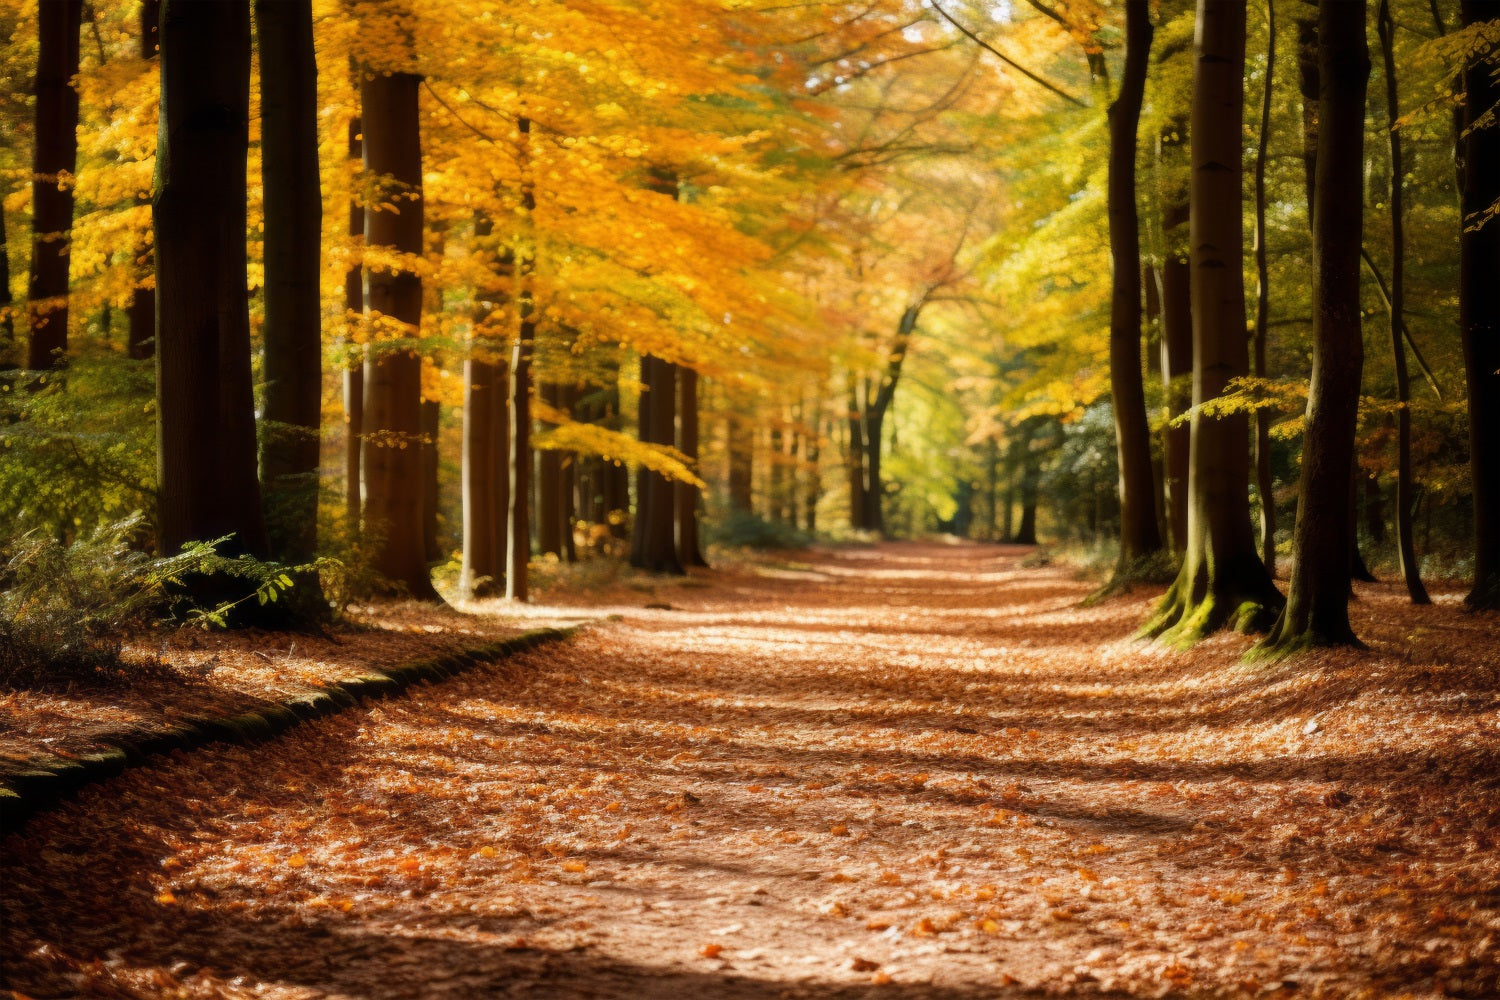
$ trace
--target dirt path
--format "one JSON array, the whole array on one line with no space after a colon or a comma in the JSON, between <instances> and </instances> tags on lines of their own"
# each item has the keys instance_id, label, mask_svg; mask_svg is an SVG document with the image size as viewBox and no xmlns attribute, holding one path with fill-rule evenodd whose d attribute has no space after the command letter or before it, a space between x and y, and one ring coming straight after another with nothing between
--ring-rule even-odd
<instances>
[{"instance_id":1,"label":"dirt path","mask_svg":"<svg viewBox=\"0 0 1500 1000\"><path fill-rule=\"evenodd\" d=\"M1396 603L1372 592L1360 605L1373 652L1306 659L1294 669L1252 672L1234 665L1244 641L1230 636L1181 655L1122 639L1143 616L1149 595L1079 610L1085 587L1058 569L1023 567L1024 549L907 544L799 555L779 565L709 574L614 608L622 617L558 646L304 727L266 746L180 755L90 790L5 843L0 868L0 981L26 997L819 997L828 996L1500 996L1500 704L1494 626L1443 606L1394 618Z\"/></svg>"}]
</instances>

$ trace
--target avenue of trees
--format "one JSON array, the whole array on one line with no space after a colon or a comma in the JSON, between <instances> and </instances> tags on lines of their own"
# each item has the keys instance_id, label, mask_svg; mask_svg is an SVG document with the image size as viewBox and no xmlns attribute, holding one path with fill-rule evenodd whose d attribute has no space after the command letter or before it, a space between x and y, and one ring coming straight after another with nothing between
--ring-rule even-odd
<instances>
[{"instance_id":1,"label":"avenue of trees","mask_svg":"<svg viewBox=\"0 0 1500 1000\"><path fill-rule=\"evenodd\" d=\"M1472 609L1500 604L1500 0L1197 0L780 3L694 0L512 5L466 0L26 0L0 13L0 514L11 537L40 530L64 541L143 510L133 544L165 557L204 540L290 584L296 614L372 592L525 599L535 560L617 559L662 574L704 565L709 545L947 531L987 540L1105 546L1114 566L1106 592L1144 580L1171 584L1145 633L1184 645L1227 626L1264 633L1263 654L1355 641L1346 610L1352 580L1373 572L1401 577L1414 602L1428 601L1423 575L1461 581ZM220 568L183 581L201 602L233 602L248 584Z\"/></svg>"}]
</instances>

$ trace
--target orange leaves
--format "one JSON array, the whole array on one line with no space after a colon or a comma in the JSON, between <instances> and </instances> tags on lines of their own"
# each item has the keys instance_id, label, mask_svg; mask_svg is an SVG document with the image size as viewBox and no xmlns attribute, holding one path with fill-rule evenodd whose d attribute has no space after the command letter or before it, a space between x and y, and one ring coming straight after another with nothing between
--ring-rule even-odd
<instances>
[{"instance_id":1,"label":"orange leaves","mask_svg":"<svg viewBox=\"0 0 1500 1000\"><path fill-rule=\"evenodd\" d=\"M719 943L709 943L703 945L698 952L700 956L709 959L715 959L720 957L724 950L724 946Z\"/></svg>"}]
</instances>

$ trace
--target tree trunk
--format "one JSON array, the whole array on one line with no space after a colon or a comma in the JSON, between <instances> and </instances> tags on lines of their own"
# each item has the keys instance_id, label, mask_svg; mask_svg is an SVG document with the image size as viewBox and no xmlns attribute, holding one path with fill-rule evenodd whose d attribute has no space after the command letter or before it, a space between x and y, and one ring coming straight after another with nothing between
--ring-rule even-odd
<instances>
[{"instance_id":1,"label":"tree trunk","mask_svg":"<svg viewBox=\"0 0 1500 1000\"><path fill-rule=\"evenodd\" d=\"M463 544L459 591L469 599L493 596L503 580L509 481L505 462L509 436L506 391L509 371L503 358L498 357L482 337L471 340L471 356L465 363L465 387L462 464L463 515Z\"/></svg>"},{"instance_id":2,"label":"tree trunk","mask_svg":"<svg viewBox=\"0 0 1500 1000\"><path fill-rule=\"evenodd\" d=\"M753 499L754 430L752 422L737 413L730 413L727 422L728 479L727 488L730 511L735 514L752 515L754 510Z\"/></svg>"},{"instance_id":3,"label":"tree trunk","mask_svg":"<svg viewBox=\"0 0 1500 1000\"><path fill-rule=\"evenodd\" d=\"M352 334L357 322L356 318L364 312L362 268L357 264L348 269L345 274L346 346L347 352L343 377L343 397L345 428L345 495L346 517L351 530L360 526L362 516L363 361L355 352L357 342ZM365 225L365 210L357 197L350 197L348 228L352 243L362 245ZM348 159L361 164L363 159L362 119L354 117L348 125Z\"/></svg>"},{"instance_id":4,"label":"tree trunk","mask_svg":"<svg viewBox=\"0 0 1500 1000\"><path fill-rule=\"evenodd\" d=\"M13 313L13 298L10 286L10 275L8 241L3 204L4 192L0 190L0 388L10 384L9 377L5 374L15 369L19 361L15 336Z\"/></svg>"},{"instance_id":5,"label":"tree trunk","mask_svg":"<svg viewBox=\"0 0 1500 1000\"><path fill-rule=\"evenodd\" d=\"M1227 625L1242 629L1264 630L1283 602L1256 551L1248 505L1249 456L1248 421L1243 414L1206 419L1199 406L1222 395L1231 379L1249 373L1242 260L1242 131L1245 6L1228 0L1199 0L1192 119L1191 220L1194 414L1191 423L1187 546L1179 575L1144 632L1176 644L1189 644Z\"/></svg>"},{"instance_id":6,"label":"tree trunk","mask_svg":"<svg viewBox=\"0 0 1500 1000\"><path fill-rule=\"evenodd\" d=\"M1314 226L1318 190L1316 185L1317 167L1320 145L1320 105L1321 81L1319 32L1321 23L1315 18L1299 20L1299 87L1302 97L1303 127L1303 155L1308 226ZM1352 459L1349 500L1350 509L1344 523L1344 529L1347 533L1349 558L1348 571L1351 580L1374 581L1374 577L1366 565L1359 550L1357 516L1357 494L1352 487L1353 477L1357 475L1357 457Z\"/></svg>"},{"instance_id":7,"label":"tree trunk","mask_svg":"<svg viewBox=\"0 0 1500 1000\"><path fill-rule=\"evenodd\" d=\"M540 556L549 554L560 559L564 556L563 531L564 511L562 461L562 452L549 448L538 452L537 467L537 509L535 513L537 532L537 549ZM538 387L540 400L555 411L561 409L561 387L553 382L541 382ZM542 431L554 428L556 424L545 422L541 424Z\"/></svg>"},{"instance_id":8,"label":"tree trunk","mask_svg":"<svg viewBox=\"0 0 1500 1000\"><path fill-rule=\"evenodd\" d=\"M255 465L255 434L245 250L250 42L249 0L197 3L190 0L167 0L161 14L162 87L153 212L157 269L158 531L160 552L175 553L187 543L231 536L222 552L266 557L268 548ZM215 602L227 598L234 580L202 580L198 596Z\"/></svg>"},{"instance_id":9,"label":"tree trunk","mask_svg":"<svg viewBox=\"0 0 1500 1000\"><path fill-rule=\"evenodd\" d=\"M62 366L68 344L68 300L74 176L76 171L79 94L71 83L79 68L83 0L43 0L38 7L38 58L35 79L35 128L32 182L33 237L28 292L29 349L27 366L35 371Z\"/></svg>"},{"instance_id":10,"label":"tree trunk","mask_svg":"<svg viewBox=\"0 0 1500 1000\"><path fill-rule=\"evenodd\" d=\"M637 507L632 545L631 565L646 570L682 575L685 571L678 558L675 541L674 484L663 475L642 466L637 472ZM642 442L670 446L674 444L675 416L675 381L670 363L646 353L641 359L641 378L644 388L639 407L638 431Z\"/></svg>"},{"instance_id":11,"label":"tree trunk","mask_svg":"<svg viewBox=\"0 0 1500 1000\"><path fill-rule=\"evenodd\" d=\"M254 0L260 69L264 239L263 407L260 470L273 558L291 564L305 563L315 555L317 542L322 366L320 278L322 206L318 166L317 100L311 0Z\"/></svg>"},{"instance_id":12,"label":"tree trunk","mask_svg":"<svg viewBox=\"0 0 1500 1000\"><path fill-rule=\"evenodd\" d=\"M1186 551L1187 543L1190 428L1186 422L1176 423L1192 406L1193 336L1191 301L1191 269L1185 235L1181 251L1169 245L1164 255L1161 271L1162 307L1161 365L1168 419L1164 437L1164 478L1173 550L1180 555ZM1163 207L1163 231L1168 234L1189 223L1189 208L1187 202L1174 199ZM1180 145L1185 126L1172 129L1173 141L1163 140L1163 148Z\"/></svg>"},{"instance_id":13,"label":"tree trunk","mask_svg":"<svg viewBox=\"0 0 1500 1000\"><path fill-rule=\"evenodd\" d=\"M815 395L814 411L807 442L807 464L808 468L807 485L804 503L805 529L810 536L815 536L817 531L817 508L823 496L823 482L821 464L821 451L825 433L824 428L825 416L823 408L824 404L822 395Z\"/></svg>"},{"instance_id":14,"label":"tree trunk","mask_svg":"<svg viewBox=\"0 0 1500 1000\"><path fill-rule=\"evenodd\" d=\"M864 475L862 529L883 536L885 532L883 509L884 486L882 476L883 422L895 395L913 333L926 300L925 293L903 311L873 398L867 391L862 408L860 434L863 445Z\"/></svg>"},{"instance_id":15,"label":"tree trunk","mask_svg":"<svg viewBox=\"0 0 1500 1000\"><path fill-rule=\"evenodd\" d=\"M604 464L601 471L602 498L611 534L618 539L624 539L626 535L630 509L629 470L621 461L611 461ZM623 430L623 416L621 410L618 363L611 365L611 379L605 391L603 420L607 426L616 431Z\"/></svg>"},{"instance_id":16,"label":"tree trunk","mask_svg":"<svg viewBox=\"0 0 1500 1000\"><path fill-rule=\"evenodd\" d=\"M531 442L531 356L535 326L530 314L531 306L523 291L521 329L512 349L508 402L509 441L508 464L509 511L507 520L506 599L525 602L529 599L529 563L531 552L531 518L530 505L532 453ZM522 271L527 268L523 260Z\"/></svg>"},{"instance_id":17,"label":"tree trunk","mask_svg":"<svg viewBox=\"0 0 1500 1000\"><path fill-rule=\"evenodd\" d=\"M1359 292L1363 210L1362 183L1365 91L1370 65L1365 41L1365 0L1319 5L1319 138L1314 225L1314 330L1313 363L1294 540L1295 554L1287 604L1262 649L1277 656L1311 646L1358 644L1348 620L1348 517L1363 352Z\"/></svg>"},{"instance_id":18,"label":"tree trunk","mask_svg":"<svg viewBox=\"0 0 1500 1000\"><path fill-rule=\"evenodd\" d=\"M571 451L560 452L561 459L560 468L561 490L560 526L562 535L562 558L564 562L572 563L578 560L573 527L577 514L575 494L578 464L578 455ZM580 387L576 384L563 387L560 397L561 409L571 414L575 408Z\"/></svg>"},{"instance_id":19,"label":"tree trunk","mask_svg":"<svg viewBox=\"0 0 1500 1000\"><path fill-rule=\"evenodd\" d=\"M705 567L709 565L702 553L699 534L699 507L701 500L700 488L690 483L680 481L676 486L675 514L676 518L676 541L678 560L685 567ZM693 471L702 477L699 453L698 373L688 366L674 366L676 373L679 397L677 447L688 459Z\"/></svg>"},{"instance_id":20,"label":"tree trunk","mask_svg":"<svg viewBox=\"0 0 1500 1000\"><path fill-rule=\"evenodd\" d=\"M1254 336L1254 374L1263 380L1267 373L1267 344L1270 300L1268 253L1266 242L1266 219L1267 203L1266 170L1268 162L1275 67L1276 41L1275 0L1266 0L1267 36L1266 68L1263 82L1259 132L1254 171L1255 217L1254 252L1257 279ZM1271 412L1259 408L1255 415L1255 438L1254 451L1257 493L1260 507L1261 557L1268 574L1274 579L1276 572L1276 515L1270 441Z\"/></svg>"},{"instance_id":21,"label":"tree trunk","mask_svg":"<svg viewBox=\"0 0 1500 1000\"><path fill-rule=\"evenodd\" d=\"M999 486L1001 465L998 442L992 435L986 440L985 451L987 512L984 541L994 542L1001 539L1000 531L999 502L1000 493Z\"/></svg>"},{"instance_id":22,"label":"tree trunk","mask_svg":"<svg viewBox=\"0 0 1500 1000\"><path fill-rule=\"evenodd\" d=\"M1319 77L1318 48L1318 21L1316 17L1305 17L1298 20L1298 49L1299 89L1302 100L1302 123L1304 179L1308 226L1312 228L1316 191L1316 166L1319 128L1318 121Z\"/></svg>"},{"instance_id":23,"label":"tree trunk","mask_svg":"<svg viewBox=\"0 0 1500 1000\"><path fill-rule=\"evenodd\" d=\"M864 530L865 505L865 452L864 427L855 374L851 372L849 376L847 466L849 489L850 526L855 531Z\"/></svg>"},{"instance_id":24,"label":"tree trunk","mask_svg":"<svg viewBox=\"0 0 1500 1000\"><path fill-rule=\"evenodd\" d=\"M138 272L127 313L127 356L137 361L152 358L155 348L155 292L148 280L153 273L153 249L149 240L143 239L133 249L133 258ZM143 60L155 60L158 50L161 0L142 0L139 17L139 57ZM136 205L149 205L151 200L150 191L141 191L136 196Z\"/></svg>"},{"instance_id":25,"label":"tree trunk","mask_svg":"<svg viewBox=\"0 0 1500 1000\"><path fill-rule=\"evenodd\" d=\"M1036 420L1026 421L1012 448L1013 462L1018 454L1021 471L1019 489L1021 512L1019 523L1011 540L1018 544L1037 545L1036 518L1039 489L1040 463L1032 445L1036 436Z\"/></svg>"},{"instance_id":26,"label":"tree trunk","mask_svg":"<svg viewBox=\"0 0 1500 1000\"><path fill-rule=\"evenodd\" d=\"M1406 319L1406 155L1396 123L1401 116L1401 102L1397 87L1397 56L1395 52L1395 22L1391 15L1391 0L1380 0L1380 10L1377 20L1380 36L1380 56L1386 80L1386 146L1391 154L1391 184L1388 195L1391 200L1391 281L1388 304L1391 318L1391 361L1397 386L1397 560L1412 604L1431 604L1422 579L1412 535L1412 412L1407 404L1412 398L1412 385L1407 377L1406 345L1401 338L1401 329Z\"/></svg>"},{"instance_id":27,"label":"tree trunk","mask_svg":"<svg viewBox=\"0 0 1500 1000\"><path fill-rule=\"evenodd\" d=\"M423 546L428 564L436 563L446 557L439 543L438 526L440 487L440 466L438 445L441 423L441 406L439 402L423 398L420 405L423 516Z\"/></svg>"},{"instance_id":28,"label":"tree trunk","mask_svg":"<svg viewBox=\"0 0 1500 1000\"><path fill-rule=\"evenodd\" d=\"M768 430L768 446L767 450L769 477L769 519L778 524L784 524L788 521L786 499L787 492L786 481L786 464L785 431L782 425L785 419L783 414Z\"/></svg>"},{"instance_id":29,"label":"tree trunk","mask_svg":"<svg viewBox=\"0 0 1500 1000\"><path fill-rule=\"evenodd\" d=\"M368 317L379 313L386 330L369 332L364 373L363 452L364 520L375 527L378 543L373 566L390 583L419 600L438 600L430 578L424 524L421 382L422 359L411 347L382 344L393 337L412 338L418 335L423 300L420 276L409 269L365 269L364 299ZM396 206L365 211L365 246L417 256L423 252L423 212L417 75L402 72L362 74L361 93L364 169L380 190L379 200Z\"/></svg>"},{"instance_id":30,"label":"tree trunk","mask_svg":"<svg viewBox=\"0 0 1500 1000\"><path fill-rule=\"evenodd\" d=\"M1136 191L1137 131L1143 98L1153 32L1147 0L1126 0L1125 63L1119 94L1109 108L1108 208L1112 274L1110 341L1110 376L1119 471L1120 521L1120 552L1108 587L1114 588L1157 575L1163 546L1158 526L1150 441L1142 375L1140 246Z\"/></svg>"},{"instance_id":31,"label":"tree trunk","mask_svg":"<svg viewBox=\"0 0 1500 1000\"><path fill-rule=\"evenodd\" d=\"M1461 193L1463 230L1460 241L1460 321L1469 408L1469 435L1475 521L1475 579L1464 604L1471 609L1500 609L1500 219L1490 218L1480 225L1483 216L1500 198L1500 129L1492 120L1487 127L1474 128L1477 120L1500 104L1500 83L1491 64L1476 57L1464 71L1466 98L1461 131L1462 182ZM1462 23L1466 26L1500 15L1494 0L1461 0Z\"/></svg>"}]
</instances>

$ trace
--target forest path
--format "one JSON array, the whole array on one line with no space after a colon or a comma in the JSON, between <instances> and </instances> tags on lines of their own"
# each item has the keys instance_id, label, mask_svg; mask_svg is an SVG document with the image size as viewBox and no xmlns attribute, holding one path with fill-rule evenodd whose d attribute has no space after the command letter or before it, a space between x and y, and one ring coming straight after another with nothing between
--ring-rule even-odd
<instances>
[{"instance_id":1,"label":"forest path","mask_svg":"<svg viewBox=\"0 0 1500 1000\"><path fill-rule=\"evenodd\" d=\"M1184 655L1130 641L1150 595L1078 609L1088 586L1057 567L1027 567L1022 548L906 543L806 553L662 587L570 641L310 724L258 748L213 747L132 771L35 820L0 851L0 982L30 997L672 997L1163 995L1494 995L1496 984L1497 705L1454 699L1467 674L1364 703L1364 690L1414 668L1332 660L1255 674L1233 666L1244 640L1225 636Z\"/></svg>"}]
</instances>

